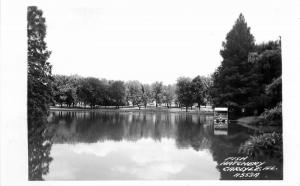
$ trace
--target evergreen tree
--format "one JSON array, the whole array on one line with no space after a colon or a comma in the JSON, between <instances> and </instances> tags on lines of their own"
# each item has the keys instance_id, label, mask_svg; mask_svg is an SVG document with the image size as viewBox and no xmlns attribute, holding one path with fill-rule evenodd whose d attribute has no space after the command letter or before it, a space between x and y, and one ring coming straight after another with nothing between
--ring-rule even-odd
<instances>
[{"instance_id":1,"label":"evergreen tree","mask_svg":"<svg viewBox=\"0 0 300 186\"><path fill-rule=\"evenodd\" d=\"M45 143L49 137L46 129L47 117L49 110L49 106L52 101L52 84L51 65L47 61L50 55L50 51L47 50L47 46L45 41L46 31L45 19L43 16L43 12L34 6L28 7L27 20L28 54L28 67L27 71L28 75L28 98L27 102L28 110L28 140L29 172L29 180L41 180L43 175L49 171L49 163L52 159L49 157L51 146L51 142Z\"/></svg>"},{"instance_id":2,"label":"evergreen tree","mask_svg":"<svg viewBox=\"0 0 300 186\"><path fill-rule=\"evenodd\" d=\"M216 71L213 76L214 84L212 89L212 93L214 98L214 104L217 106L225 106L230 107L230 110L238 111L246 105L249 92L247 85L249 82L248 74L250 69L252 68L252 64L248 62L248 56L249 52L253 51L254 47L254 38L250 31L250 27L248 27L244 17L242 14L240 14L233 27L227 35L226 40L223 44L223 48L220 52L223 59L221 64Z\"/></svg>"},{"instance_id":3,"label":"evergreen tree","mask_svg":"<svg viewBox=\"0 0 300 186\"><path fill-rule=\"evenodd\" d=\"M49 109L49 105L52 101L52 91L51 87L52 83L51 66L47 61L50 56L51 52L47 50L47 46L44 40L46 35L46 30L45 19L42 11L33 6L34 7L28 7L28 18L27 16L28 23L27 27L28 47L28 117L30 121L34 116L40 117L48 114ZM32 124L29 121L28 125Z\"/></svg>"}]
</instances>

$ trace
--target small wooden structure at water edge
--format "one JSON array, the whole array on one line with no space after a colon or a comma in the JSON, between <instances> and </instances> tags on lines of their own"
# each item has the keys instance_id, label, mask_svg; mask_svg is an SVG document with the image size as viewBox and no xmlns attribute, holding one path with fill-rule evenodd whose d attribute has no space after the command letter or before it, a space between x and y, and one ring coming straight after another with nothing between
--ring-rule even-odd
<instances>
[{"instance_id":1,"label":"small wooden structure at water edge","mask_svg":"<svg viewBox=\"0 0 300 186\"><path fill-rule=\"evenodd\" d=\"M217 107L215 108L214 109L214 128L227 128L228 126L228 108L224 107Z\"/></svg>"}]
</instances>

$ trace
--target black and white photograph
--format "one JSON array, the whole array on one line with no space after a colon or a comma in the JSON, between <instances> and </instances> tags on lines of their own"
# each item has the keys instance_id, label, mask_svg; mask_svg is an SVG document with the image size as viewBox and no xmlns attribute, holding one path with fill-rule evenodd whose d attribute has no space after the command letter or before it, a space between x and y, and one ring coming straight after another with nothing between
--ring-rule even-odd
<instances>
[{"instance_id":1,"label":"black and white photograph","mask_svg":"<svg viewBox=\"0 0 300 186\"><path fill-rule=\"evenodd\" d=\"M255 184L259 181L275 181L276 185L288 185L287 181L297 185L300 179L294 180L299 161L297 157L299 145L297 112L299 108L288 105L300 103L297 91L286 91L286 87L299 88L297 66L290 65L297 63L287 56L300 50L288 46L290 38L292 44L300 41L285 33L298 31L289 28L300 28L300 14L292 14L296 7L289 12L281 0L249 1L229 0L225 1L167 0L154 1L134 0L27 0L14 11L12 2L3 1L1 11L1 66L0 80L5 86L1 86L1 177L3 185L12 185L42 183L69 183L66 181L94 181L105 184L114 181L142 181L149 184L153 181L194 181L198 184L205 181L221 184L226 180L233 182ZM18 17L22 18L19 25L13 23ZM11 81L7 74L15 77ZM7 59L14 60L10 65ZM13 170L17 174L12 178ZM81 185L86 182L74 182ZM294 166L293 171L287 170ZM289 119L292 114L295 119Z\"/></svg>"}]
</instances>

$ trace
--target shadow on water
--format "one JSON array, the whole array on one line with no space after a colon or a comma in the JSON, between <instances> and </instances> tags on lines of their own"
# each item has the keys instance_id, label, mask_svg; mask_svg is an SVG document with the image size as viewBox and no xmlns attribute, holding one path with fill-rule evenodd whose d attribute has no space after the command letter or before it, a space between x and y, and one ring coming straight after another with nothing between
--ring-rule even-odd
<instances>
[{"instance_id":1,"label":"shadow on water","mask_svg":"<svg viewBox=\"0 0 300 186\"><path fill-rule=\"evenodd\" d=\"M257 135L259 132L232 122L225 128L220 129L215 127L211 116L195 115L190 115L174 113L141 113L137 112L129 113L107 112L76 112L56 111L51 113L48 119L49 123L36 132L30 140L29 151L30 160L29 165L31 180L41 180L49 171L49 164L51 161L50 153L52 144L69 144L86 143L86 144L109 141L130 141L134 142L144 138L150 138L159 143L163 138L174 139L177 149L184 149L191 148L197 151L208 150L217 165L216 169L220 172L220 179L233 179L231 175L223 169L220 165L225 159L231 156L244 156L239 151L239 147L248 140L250 136ZM275 173L269 173L261 174L258 179L282 179L282 162L263 155L262 159L258 159L254 157L254 160L263 160L277 165L280 170Z\"/></svg>"}]
</instances>

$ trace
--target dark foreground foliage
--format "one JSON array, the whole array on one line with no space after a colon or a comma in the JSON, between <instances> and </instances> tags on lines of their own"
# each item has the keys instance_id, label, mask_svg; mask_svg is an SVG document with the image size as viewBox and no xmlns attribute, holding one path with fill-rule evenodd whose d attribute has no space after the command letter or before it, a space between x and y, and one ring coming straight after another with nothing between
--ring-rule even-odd
<instances>
[{"instance_id":1,"label":"dark foreground foliage","mask_svg":"<svg viewBox=\"0 0 300 186\"><path fill-rule=\"evenodd\" d=\"M270 158L274 158L282 160L282 155L283 157L282 150L282 135L283 134L274 132L272 133L267 133L256 136L251 136L245 143L240 146L239 151L240 153L245 154L251 157L267 156Z\"/></svg>"},{"instance_id":2,"label":"dark foreground foliage","mask_svg":"<svg viewBox=\"0 0 300 186\"><path fill-rule=\"evenodd\" d=\"M281 125L282 123L282 106L281 101L278 105L273 108L265 110L261 115L261 116L265 122L266 123L268 122L272 124Z\"/></svg>"}]
</instances>

